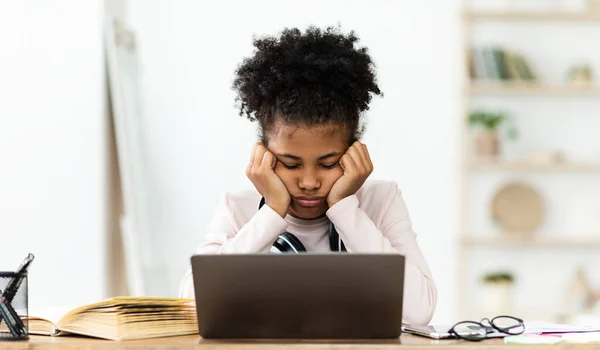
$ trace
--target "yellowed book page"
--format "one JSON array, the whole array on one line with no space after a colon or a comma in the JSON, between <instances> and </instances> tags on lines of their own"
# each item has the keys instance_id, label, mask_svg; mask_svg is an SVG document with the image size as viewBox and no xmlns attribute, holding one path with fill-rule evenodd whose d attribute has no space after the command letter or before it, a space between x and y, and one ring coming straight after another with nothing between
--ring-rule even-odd
<instances>
[{"instance_id":1,"label":"yellowed book page","mask_svg":"<svg viewBox=\"0 0 600 350\"><path fill-rule=\"evenodd\" d=\"M195 316L176 320L168 319L164 319L133 321L125 321L116 316L99 318L86 314L80 314L79 317L71 319L69 323L59 326L61 331L78 334L113 340L136 339L144 339L149 338L193 334L198 333L197 322Z\"/></svg>"},{"instance_id":2,"label":"yellowed book page","mask_svg":"<svg viewBox=\"0 0 600 350\"><path fill-rule=\"evenodd\" d=\"M29 334L36 335L42 335L51 336L56 333L56 329L55 324L48 320L41 318L32 317L28 317L27 322L27 329Z\"/></svg>"},{"instance_id":3,"label":"yellowed book page","mask_svg":"<svg viewBox=\"0 0 600 350\"><path fill-rule=\"evenodd\" d=\"M66 305L50 305L40 308L36 308L29 310L27 320L28 324L27 326L29 334L44 335L55 335L56 331L56 325L62 317L70 311L74 307Z\"/></svg>"},{"instance_id":4,"label":"yellowed book page","mask_svg":"<svg viewBox=\"0 0 600 350\"><path fill-rule=\"evenodd\" d=\"M60 331L114 340L133 339L142 339L154 337L190 334L197 333L197 324L194 299L188 299L153 297L118 297L87 305L73 309L62 317L56 326Z\"/></svg>"},{"instance_id":5,"label":"yellowed book page","mask_svg":"<svg viewBox=\"0 0 600 350\"><path fill-rule=\"evenodd\" d=\"M169 306L171 307L176 306L185 306L196 307L193 299L172 298L156 297L116 297L98 302L81 306L73 309L63 316L59 323L65 322L76 314L93 312L110 313L115 312L116 308L123 307L142 306L146 307Z\"/></svg>"}]
</instances>

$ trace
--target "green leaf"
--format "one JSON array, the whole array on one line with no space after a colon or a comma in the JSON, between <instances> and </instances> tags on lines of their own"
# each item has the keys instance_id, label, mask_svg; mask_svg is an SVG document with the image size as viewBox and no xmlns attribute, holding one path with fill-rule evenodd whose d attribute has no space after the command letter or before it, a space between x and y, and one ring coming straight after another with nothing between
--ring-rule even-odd
<instances>
[{"instance_id":1,"label":"green leaf","mask_svg":"<svg viewBox=\"0 0 600 350\"><path fill-rule=\"evenodd\" d=\"M469 125L474 126L479 125L487 129L491 130L495 130L499 128L505 121L506 117L505 113L499 111L497 112L486 111L478 109L472 111L469 115Z\"/></svg>"}]
</instances>

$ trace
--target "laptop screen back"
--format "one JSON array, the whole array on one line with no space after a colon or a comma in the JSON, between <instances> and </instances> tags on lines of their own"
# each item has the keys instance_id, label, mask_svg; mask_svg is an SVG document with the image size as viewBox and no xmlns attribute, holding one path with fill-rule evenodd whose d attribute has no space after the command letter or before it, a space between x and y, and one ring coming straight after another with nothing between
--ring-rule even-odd
<instances>
[{"instance_id":1,"label":"laptop screen back","mask_svg":"<svg viewBox=\"0 0 600 350\"><path fill-rule=\"evenodd\" d=\"M349 338L398 338L401 332L405 258L401 255L393 254L304 253L300 254L247 254L196 255L191 258L200 335L204 338L320 338L324 339Z\"/></svg>"}]
</instances>

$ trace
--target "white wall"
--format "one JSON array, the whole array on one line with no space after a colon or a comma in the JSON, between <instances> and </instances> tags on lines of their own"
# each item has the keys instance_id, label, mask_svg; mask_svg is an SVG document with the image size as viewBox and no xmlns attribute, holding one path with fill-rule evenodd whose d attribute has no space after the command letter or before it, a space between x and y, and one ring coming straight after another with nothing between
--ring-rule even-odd
<instances>
[{"instance_id":1,"label":"white wall","mask_svg":"<svg viewBox=\"0 0 600 350\"><path fill-rule=\"evenodd\" d=\"M386 97L374 100L369 116L370 125L364 140L369 146L375 166L373 177L397 180L403 190L421 246L430 264L439 287L439 304L435 322L454 321L456 294L456 265L455 238L457 234L458 146L460 99L459 81L462 68L458 1L391 1L222 1L216 2L182 1L143 1L131 1L129 12L133 29L137 32L142 68L143 112L150 165L154 200L158 203L156 211L156 235L164 237L162 262L167 272L168 284L162 292L174 295L194 248L204 239L204 231L222 192L251 186L244 174L250 148L255 139L255 126L237 115L230 87L236 65L250 52L253 34L274 33L286 26L327 25L341 23L343 29L355 29L373 56L379 71L379 83Z\"/></svg>"},{"instance_id":2,"label":"white wall","mask_svg":"<svg viewBox=\"0 0 600 350\"><path fill-rule=\"evenodd\" d=\"M0 234L2 238L0 258L0 271L15 270L29 252L37 256L30 269L29 282L29 302L31 308L52 304L76 304L98 299L105 296L105 218L106 179L105 122L101 25L102 1L5 1L0 3Z\"/></svg>"}]
</instances>

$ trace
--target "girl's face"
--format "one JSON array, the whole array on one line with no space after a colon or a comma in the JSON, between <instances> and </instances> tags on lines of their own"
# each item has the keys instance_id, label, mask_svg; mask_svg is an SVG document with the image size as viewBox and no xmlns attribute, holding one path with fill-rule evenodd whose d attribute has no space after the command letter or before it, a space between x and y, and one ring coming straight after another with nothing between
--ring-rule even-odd
<instances>
[{"instance_id":1,"label":"girl's face","mask_svg":"<svg viewBox=\"0 0 600 350\"><path fill-rule=\"evenodd\" d=\"M348 138L347 131L342 126L326 126L304 127L285 125L279 125L268 136L268 149L278 160L274 170L285 185L292 198L289 209L289 214L300 219L312 219L322 216L328 210L327 196L336 180L342 176L343 172L338 162L348 149Z\"/></svg>"}]
</instances>

